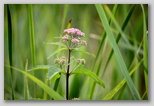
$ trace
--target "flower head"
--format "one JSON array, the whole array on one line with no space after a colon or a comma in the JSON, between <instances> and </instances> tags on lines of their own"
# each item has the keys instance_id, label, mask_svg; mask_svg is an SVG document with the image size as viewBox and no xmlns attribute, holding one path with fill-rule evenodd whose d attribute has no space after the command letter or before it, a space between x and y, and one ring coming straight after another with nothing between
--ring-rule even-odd
<instances>
[{"instance_id":1,"label":"flower head","mask_svg":"<svg viewBox=\"0 0 154 106\"><path fill-rule=\"evenodd\" d=\"M70 29L66 29L65 28L64 33L66 33L73 36L84 37L86 35L78 29L76 28L68 28Z\"/></svg>"},{"instance_id":2,"label":"flower head","mask_svg":"<svg viewBox=\"0 0 154 106\"><path fill-rule=\"evenodd\" d=\"M80 41L78 39L74 38L70 41L72 41L72 43L78 44Z\"/></svg>"},{"instance_id":3,"label":"flower head","mask_svg":"<svg viewBox=\"0 0 154 106\"><path fill-rule=\"evenodd\" d=\"M62 41L65 42L70 38L68 37L70 36L66 35L62 37Z\"/></svg>"},{"instance_id":4,"label":"flower head","mask_svg":"<svg viewBox=\"0 0 154 106\"><path fill-rule=\"evenodd\" d=\"M56 58L54 61L55 64L58 64L60 60L61 59Z\"/></svg>"},{"instance_id":5,"label":"flower head","mask_svg":"<svg viewBox=\"0 0 154 106\"><path fill-rule=\"evenodd\" d=\"M85 64L86 63L85 59L78 59L75 61L79 64L80 63Z\"/></svg>"},{"instance_id":6,"label":"flower head","mask_svg":"<svg viewBox=\"0 0 154 106\"><path fill-rule=\"evenodd\" d=\"M85 41L81 41L81 45L86 46L87 44L87 42Z\"/></svg>"}]
</instances>

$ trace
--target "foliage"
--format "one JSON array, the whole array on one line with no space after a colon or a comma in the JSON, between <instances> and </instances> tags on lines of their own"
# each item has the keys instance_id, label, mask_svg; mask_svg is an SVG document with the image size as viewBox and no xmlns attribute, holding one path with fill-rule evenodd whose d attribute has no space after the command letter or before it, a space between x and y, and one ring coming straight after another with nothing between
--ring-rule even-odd
<instances>
[{"instance_id":1,"label":"foliage","mask_svg":"<svg viewBox=\"0 0 154 106\"><path fill-rule=\"evenodd\" d=\"M71 27L78 28L84 32L85 34L84 40L87 41L87 45L79 48L75 47L71 54L71 65L70 69L71 70L69 81L69 93L70 99L76 98L80 100L132 100L137 99L144 100L148 100L148 26L148 4L141 5L139 4L95 4L97 5L91 4L4 4L4 78L4 100L12 100L10 99L18 100L60 100L65 100L66 74L66 68L68 64L58 67L60 65L54 63L54 58L60 59L68 55L67 49L68 46L61 42L64 32L63 34L64 29ZM76 61L84 58L87 62L83 65L77 65ZM68 26L66 25L70 22Z\"/></svg>"}]
</instances>

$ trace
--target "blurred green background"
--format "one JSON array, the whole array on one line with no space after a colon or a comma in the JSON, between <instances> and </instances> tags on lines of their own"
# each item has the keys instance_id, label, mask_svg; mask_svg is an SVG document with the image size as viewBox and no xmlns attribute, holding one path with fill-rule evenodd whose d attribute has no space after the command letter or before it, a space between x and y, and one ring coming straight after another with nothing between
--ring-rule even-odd
<instances>
[{"instance_id":1,"label":"blurred green background","mask_svg":"<svg viewBox=\"0 0 154 106\"><path fill-rule=\"evenodd\" d=\"M54 65L54 61L55 55L49 59L46 58L55 51L59 47L52 45L45 45L44 43L58 42L60 35L63 35L63 31L67 26L68 21L72 18L72 26L79 29L84 32L86 36L84 38L87 42L87 46L80 49L96 55L97 59L89 55L77 52L78 53L72 54L76 57L86 58L85 68L89 69L98 75L104 82L106 87L104 88L96 84L93 84L93 80L84 75L74 75L70 77L70 99L77 98L84 100L102 100L111 90L117 86L124 77L121 72L114 54L111 58L108 63L109 55L112 49L107 37L104 37L105 31L95 6L94 4L31 4L32 17L33 19L31 23L29 19L29 4L4 4L4 65L10 65L10 56L12 56L12 66L20 69L25 70L26 60L28 60L28 69L30 69L34 66L39 65ZM118 46L121 52L128 70L129 71L133 69L140 61L143 57L144 52L143 41L143 12L140 4L121 4L117 5L113 4L108 4L104 6L106 6L111 10L114 15L117 22L122 27L124 20L128 17L127 23L123 32L126 36L121 38L118 44ZM25 87L24 79L24 75L16 71L10 74L10 69L4 66L4 100L12 100L12 88L14 92L14 99L18 100L20 99L24 99L24 85ZM137 70L131 77L139 93L143 100L148 100L148 90L145 85L145 77L144 73L145 67L142 63ZM34 87L34 82L28 78L28 82L30 98L31 99L51 100L52 98L48 95L37 85L36 83ZM132 100L133 97L126 83L110 100ZM46 75L47 71L42 70L38 70L33 73L36 77L45 83L52 88L54 87L54 82L47 81ZM63 74L60 79L60 82L56 91L62 96L65 97L65 77ZM31 47L30 24L33 22L34 45L35 54L33 56L31 53ZM119 33L115 25L111 20L110 25L115 38L116 39ZM145 13L146 24L148 30L148 4L143 5ZM8 8L10 12L11 21L12 39L9 35L9 31ZM11 40L12 50L11 55L9 49L10 40ZM129 18L127 13L129 13L132 8L132 13ZM111 16L107 15L108 21L110 21L110 17ZM35 58L34 63L32 62L34 56ZM128 41L130 45L125 42ZM64 55L63 51L61 54ZM116 10L112 9L116 8ZM108 14L106 10L106 14Z\"/></svg>"}]
</instances>

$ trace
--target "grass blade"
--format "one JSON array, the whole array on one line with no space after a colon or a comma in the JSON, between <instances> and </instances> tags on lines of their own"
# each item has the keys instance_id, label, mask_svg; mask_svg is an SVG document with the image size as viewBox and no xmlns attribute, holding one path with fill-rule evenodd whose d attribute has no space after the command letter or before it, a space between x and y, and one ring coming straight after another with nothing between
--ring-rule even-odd
<instances>
[{"instance_id":1,"label":"grass blade","mask_svg":"<svg viewBox=\"0 0 154 106\"><path fill-rule=\"evenodd\" d=\"M93 71L94 69L94 67L97 67L95 65L97 60L98 60L99 55L102 48L102 46L104 42L104 41L106 38L106 33L105 31L101 40L101 42L99 46L99 48L97 52L96 58L93 66ZM96 75L100 75L99 74L103 60L101 59L99 63L98 67L96 71ZM90 95L90 99L92 99L94 92L96 84L97 83L93 83L92 88L91 94ZM116 3L113 8L113 14L115 14L118 8L118 6ZM110 18L109 23L110 24L112 22ZM103 47L103 54L105 50L105 48L104 49ZM105 40L105 44L106 45L106 41ZM105 45L104 47L105 47L106 47Z\"/></svg>"},{"instance_id":2,"label":"grass blade","mask_svg":"<svg viewBox=\"0 0 154 106\"><path fill-rule=\"evenodd\" d=\"M29 100L29 92L28 79L26 75L24 77L24 92L25 100ZM28 64L28 60L26 60L25 70L27 73Z\"/></svg>"},{"instance_id":3,"label":"grass blade","mask_svg":"<svg viewBox=\"0 0 154 106\"><path fill-rule=\"evenodd\" d=\"M30 4L28 5L29 19L29 24L30 38L31 51L32 61L32 65L33 67L36 63L35 50L35 43L34 30L34 25L33 16L32 5Z\"/></svg>"},{"instance_id":4,"label":"grass blade","mask_svg":"<svg viewBox=\"0 0 154 106\"><path fill-rule=\"evenodd\" d=\"M130 10L124 21L122 25L122 29L121 27L122 31L124 31L132 15L134 10L135 10L136 5L133 5ZM105 71L110 60L113 54L113 48L112 51L109 53L109 57L105 65L105 67L103 72L105 73ZM119 33L117 38L116 41L118 43L119 43L121 36L121 34Z\"/></svg>"},{"instance_id":5,"label":"grass blade","mask_svg":"<svg viewBox=\"0 0 154 106\"><path fill-rule=\"evenodd\" d=\"M13 40L12 35L12 28L11 15L8 3L7 5L7 16L8 20L7 18L8 22L8 41L9 55L9 63L12 67L13 64L12 63L12 43L13 45L12 38ZM11 80L10 78L11 82L12 90L12 95L11 93L12 97L12 100L14 100L14 93L13 80L13 71L10 67L10 76Z\"/></svg>"},{"instance_id":6,"label":"grass blade","mask_svg":"<svg viewBox=\"0 0 154 106\"><path fill-rule=\"evenodd\" d=\"M149 90L148 89L148 44L147 35L146 22L145 13L143 5L141 5L141 6L143 13L143 39L144 37L143 42L144 56L143 55L144 59L144 66L145 70L144 73L145 78L146 90ZM149 91L147 91L147 92L148 92ZM148 93L147 94L148 96Z\"/></svg>"},{"instance_id":7,"label":"grass blade","mask_svg":"<svg viewBox=\"0 0 154 106\"><path fill-rule=\"evenodd\" d=\"M53 98L56 100L63 100L65 99L56 92L45 84L40 80L34 76L24 71L17 68L16 68L9 66L5 65L6 67L11 68L19 72L20 72L28 77L32 80L37 84L46 92Z\"/></svg>"},{"instance_id":8,"label":"grass blade","mask_svg":"<svg viewBox=\"0 0 154 106\"><path fill-rule=\"evenodd\" d=\"M104 10L100 4L97 4L95 5L101 20L106 32L108 36L109 41L114 51L114 53L118 63L121 70L120 70L122 74L123 74L126 79L127 83L134 98L135 99L140 100L141 98L131 78L129 75L126 65L121 54L115 39L110 27L108 23L108 21Z\"/></svg>"},{"instance_id":9,"label":"grass blade","mask_svg":"<svg viewBox=\"0 0 154 106\"><path fill-rule=\"evenodd\" d=\"M104 100L111 100L114 95L123 87L126 82L126 78L124 78L117 86L106 95L103 99ZM139 67L143 61L143 59L130 71L129 75L131 76Z\"/></svg>"},{"instance_id":10,"label":"grass blade","mask_svg":"<svg viewBox=\"0 0 154 106\"><path fill-rule=\"evenodd\" d=\"M28 4L28 11L29 15L28 13L29 17L29 25L30 39L30 43L31 53L32 63L32 67L35 66L36 62L35 51L35 43L34 30L34 24L33 17L32 4ZM34 82L33 89L34 97L35 99L35 84ZM33 72L32 73L35 77L35 72Z\"/></svg>"}]
</instances>

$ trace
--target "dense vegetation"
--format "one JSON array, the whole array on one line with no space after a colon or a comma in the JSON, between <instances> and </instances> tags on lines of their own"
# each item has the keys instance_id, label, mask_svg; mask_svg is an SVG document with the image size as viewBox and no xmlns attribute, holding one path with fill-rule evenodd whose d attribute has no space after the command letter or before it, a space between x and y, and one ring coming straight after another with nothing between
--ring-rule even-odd
<instances>
[{"instance_id":1,"label":"dense vegetation","mask_svg":"<svg viewBox=\"0 0 154 106\"><path fill-rule=\"evenodd\" d=\"M84 58L86 61L84 67L93 72L104 82L105 88L96 83L93 79L83 74L77 74L70 76L69 83L69 93L70 99L78 98L80 100L137 100L135 99L144 100L148 100L148 5L132 4L108 4L104 5L84 4L42 4L5 4L4 7L4 99L7 100L32 100L65 100L65 85L66 79L64 74L60 74L62 75L54 81L48 80L48 65L55 66L54 59L61 56L66 55L65 51L58 52L54 55L47 59L52 54L57 50L61 48L61 46L48 44L48 43L57 42L61 39L58 38L63 35L63 31L67 28L68 21L72 19L71 27L79 29L85 33L84 41L85 39L87 42L87 46L81 47L80 49L87 52L78 52L73 54L75 58ZM34 67L39 68L36 70L28 71ZM42 67L36 67L38 65L42 65Z\"/></svg>"}]
</instances>

